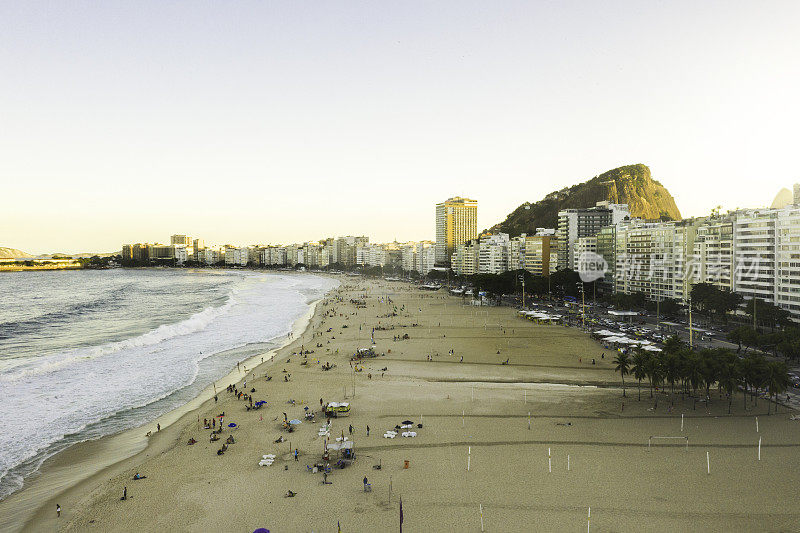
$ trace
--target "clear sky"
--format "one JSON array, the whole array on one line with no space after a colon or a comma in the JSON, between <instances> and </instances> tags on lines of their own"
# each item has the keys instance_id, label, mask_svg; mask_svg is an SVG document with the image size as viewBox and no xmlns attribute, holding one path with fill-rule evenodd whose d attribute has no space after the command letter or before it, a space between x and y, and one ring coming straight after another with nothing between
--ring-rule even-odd
<instances>
[{"instance_id":1,"label":"clear sky","mask_svg":"<svg viewBox=\"0 0 800 533\"><path fill-rule=\"evenodd\" d=\"M768 206L779 189L800 180L798 129L800 122L800 2L679 1L427 2L162 2L0 1L0 244L36 253L119 250L123 242L166 241L173 232L204 237L207 243L293 242L346 234L367 234L375 241L434 238L434 204L456 194L479 200L479 230L498 222L518 205L624 164L645 163L674 196L684 216L707 214L717 204L726 208Z\"/></svg>"}]
</instances>

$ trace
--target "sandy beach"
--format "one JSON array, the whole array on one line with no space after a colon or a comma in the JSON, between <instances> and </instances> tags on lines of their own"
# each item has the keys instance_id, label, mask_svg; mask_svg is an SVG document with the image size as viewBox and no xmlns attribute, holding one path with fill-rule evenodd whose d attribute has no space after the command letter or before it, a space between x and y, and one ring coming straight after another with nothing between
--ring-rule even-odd
<instances>
[{"instance_id":1,"label":"sandy beach","mask_svg":"<svg viewBox=\"0 0 800 533\"><path fill-rule=\"evenodd\" d=\"M23 531L218 531L251 532L260 526L273 531L318 531L385 531L399 528L399 504L402 497L405 531L482 531L512 531L585 531L590 510L592 531L795 531L800 515L792 495L800 479L796 458L800 442L800 424L783 409L769 417L764 399L756 407L736 396L731 416L714 388L709 406L676 393L671 410L668 392L659 391L657 408L644 382L639 402L635 380L626 377L627 397L623 399L619 376L612 369L613 354L576 329L538 324L518 318L513 308L475 307L442 291L429 293L403 283L346 278L318 305L311 321L268 361L217 382L217 402L212 392L174 415L174 421L152 436L129 459L102 467L87 479L48 499L24 525ZM350 414L331 420L330 440L345 436L354 443L356 461L342 469L333 467L323 484L323 474L308 469L321 461L325 443L320 402L349 402ZM57 458L59 468L92 463L112 438L74 447ZM219 441L211 443L202 423L224 412L224 430ZM364 360L355 373L349 359L357 349L370 347L373 327L376 358ZM261 410L246 410L248 402L225 390L228 385L267 403ZM415 437L384 438L385 432L412 420ZM282 428L283 415L303 421L291 433ZM12 516L14 497L0 504L0 515ZM231 434L235 440L221 456L216 452ZM273 465L258 466L264 454L276 455ZM647 442L650 436L683 438ZM332 452L328 463L335 465L339 452ZM371 492L364 491L363 477L371 484ZM62 506L61 518L56 518L56 502ZM306 406L316 421L305 420ZM337 366L324 372L326 362ZM147 479L132 480L136 472Z\"/></svg>"}]
</instances>

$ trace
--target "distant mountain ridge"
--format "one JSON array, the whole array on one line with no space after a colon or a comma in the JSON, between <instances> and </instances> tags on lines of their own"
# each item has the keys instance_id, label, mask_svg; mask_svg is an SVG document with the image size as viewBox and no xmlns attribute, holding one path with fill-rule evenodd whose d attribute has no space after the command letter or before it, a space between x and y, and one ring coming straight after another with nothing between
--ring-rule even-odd
<instances>
[{"instance_id":1,"label":"distant mountain ridge","mask_svg":"<svg viewBox=\"0 0 800 533\"><path fill-rule=\"evenodd\" d=\"M6 247L0 247L0 259L32 258L33 256L22 251L17 249Z\"/></svg>"},{"instance_id":2,"label":"distant mountain ridge","mask_svg":"<svg viewBox=\"0 0 800 533\"><path fill-rule=\"evenodd\" d=\"M533 234L537 227L553 228L557 226L558 212L563 209L592 207L598 202L607 200L611 203L628 204L632 216L646 219L675 220L681 219L681 214L671 194L662 184L652 178L650 168L643 164L624 166L610 170L585 182L550 193L541 200L534 203L524 203L507 216L506 220L487 230L494 233L502 232L515 236L522 233Z\"/></svg>"}]
</instances>

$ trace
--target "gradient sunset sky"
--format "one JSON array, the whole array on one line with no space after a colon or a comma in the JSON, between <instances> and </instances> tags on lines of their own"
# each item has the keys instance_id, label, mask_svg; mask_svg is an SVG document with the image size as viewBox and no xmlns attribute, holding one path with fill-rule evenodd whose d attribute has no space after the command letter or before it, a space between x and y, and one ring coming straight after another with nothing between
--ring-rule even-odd
<instances>
[{"instance_id":1,"label":"gradient sunset sky","mask_svg":"<svg viewBox=\"0 0 800 533\"><path fill-rule=\"evenodd\" d=\"M433 239L435 202L460 194L479 200L479 230L500 221L518 205L624 164L644 163L673 194L684 216L703 215L719 204L726 208L768 206L779 189L800 180L798 157L800 114L800 2L532 2L7 2L0 5L0 244L34 253L120 250L122 242L167 241L171 233L187 233L211 243L286 243L347 234L368 234L373 241Z\"/></svg>"}]
</instances>

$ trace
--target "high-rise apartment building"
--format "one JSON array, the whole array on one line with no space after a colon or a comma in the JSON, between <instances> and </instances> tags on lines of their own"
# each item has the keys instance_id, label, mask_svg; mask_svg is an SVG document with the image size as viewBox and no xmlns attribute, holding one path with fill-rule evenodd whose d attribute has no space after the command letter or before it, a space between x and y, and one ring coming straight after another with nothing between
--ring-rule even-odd
<instances>
[{"instance_id":1,"label":"high-rise apartment building","mask_svg":"<svg viewBox=\"0 0 800 533\"><path fill-rule=\"evenodd\" d=\"M754 297L771 302L775 302L776 290L776 266L775 262L776 244L776 224L780 210L774 209L755 209L736 212L734 224L734 257L735 273L733 282L735 291L740 293L746 298Z\"/></svg>"},{"instance_id":2,"label":"high-rise apartment building","mask_svg":"<svg viewBox=\"0 0 800 533\"><path fill-rule=\"evenodd\" d=\"M524 260L524 264L523 268L535 276L542 276L546 277L556 270L557 258L557 242L553 230L547 232L537 231L536 235L525 237Z\"/></svg>"},{"instance_id":3,"label":"high-rise apartment building","mask_svg":"<svg viewBox=\"0 0 800 533\"><path fill-rule=\"evenodd\" d=\"M178 245L190 247L192 246L192 240L190 236L184 235L175 234L170 237L170 245Z\"/></svg>"},{"instance_id":4,"label":"high-rise apartment building","mask_svg":"<svg viewBox=\"0 0 800 533\"><path fill-rule=\"evenodd\" d=\"M558 239L558 269L572 268L574 264L574 243L581 237L595 237L604 226L615 225L626 218L630 218L630 212L627 204L611 204L607 202L598 202L595 207L583 209L567 209L559 211L557 235Z\"/></svg>"},{"instance_id":5,"label":"high-rise apartment building","mask_svg":"<svg viewBox=\"0 0 800 533\"><path fill-rule=\"evenodd\" d=\"M436 236L435 259L437 264L446 265L451 262L451 257L457 247L462 244L477 237L477 201L460 197L454 197L436 205Z\"/></svg>"},{"instance_id":6,"label":"high-rise apartment building","mask_svg":"<svg viewBox=\"0 0 800 533\"><path fill-rule=\"evenodd\" d=\"M687 297L694 277L693 266L693 252L696 231L700 221L692 219L675 222L644 222L640 220L622 222L616 225L616 260L615 275L616 292L629 294L642 292L648 299L657 300L668 298L684 301Z\"/></svg>"},{"instance_id":7,"label":"high-rise apartment building","mask_svg":"<svg viewBox=\"0 0 800 533\"><path fill-rule=\"evenodd\" d=\"M731 216L708 218L699 226L695 237L693 258L695 263L693 283L708 283L722 290L733 291L734 267L734 253L733 220Z\"/></svg>"}]
</instances>

